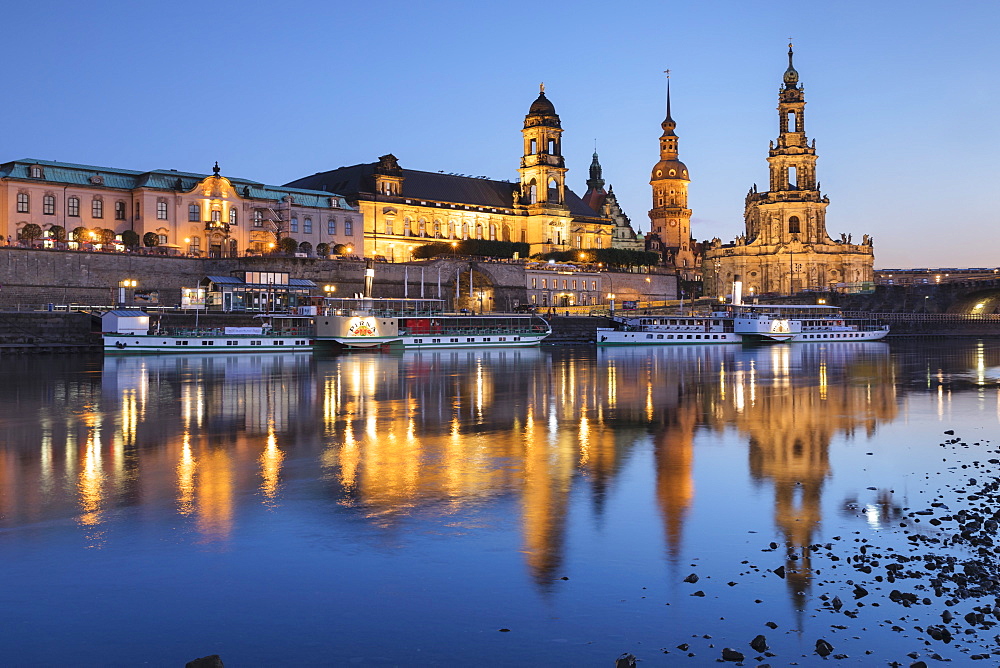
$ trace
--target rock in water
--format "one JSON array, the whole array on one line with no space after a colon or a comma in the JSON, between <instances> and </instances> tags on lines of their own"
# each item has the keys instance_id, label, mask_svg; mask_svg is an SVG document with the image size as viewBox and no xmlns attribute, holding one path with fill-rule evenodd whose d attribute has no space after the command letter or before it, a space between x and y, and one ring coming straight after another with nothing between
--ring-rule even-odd
<instances>
[{"instance_id":1,"label":"rock in water","mask_svg":"<svg viewBox=\"0 0 1000 668\"><path fill-rule=\"evenodd\" d=\"M816 647L815 652L821 656L825 657L832 653L833 647L830 643L823 639L821 639L816 641Z\"/></svg>"},{"instance_id":2,"label":"rock in water","mask_svg":"<svg viewBox=\"0 0 1000 668\"><path fill-rule=\"evenodd\" d=\"M727 661L740 662L744 660L744 654L738 651L734 650L730 648L724 648L722 651L722 657L723 661Z\"/></svg>"},{"instance_id":3,"label":"rock in water","mask_svg":"<svg viewBox=\"0 0 1000 668\"><path fill-rule=\"evenodd\" d=\"M616 661L615 668L636 668L636 657L630 653L623 653Z\"/></svg>"},{"instance_id":4,"label":"rock in water","mask_svg":"<svg viewBox=\"0 0 1000 668\"><path fill-rule=\"evenodd\" d=\"M765 636L761 634L755 637L750 643L751 648L755 650L756 652L761 653L765 652L768 648L768 645Z\"/></svg>"},{"instance_id":5,"label":"rock in water","mask_svg":"<svg viewBox=\"0 0 1000 668\"><path fill-rule=\"evenodd\" d=\"M685 577L683 581L689 583L696 583L699 579L699 577L695 574L693 573Z\"/></svg>"},{"instance_id":6,"label":"rock in water","mask_svg":"<svg viewBox=\"0 0 1000 668\"><path fill-rule=\"evenodd\" d=\"M224 668L224 665L219 655L209 655L209 656L198 658L186 664L185 668Z\"/></svg>"}]
</instances>

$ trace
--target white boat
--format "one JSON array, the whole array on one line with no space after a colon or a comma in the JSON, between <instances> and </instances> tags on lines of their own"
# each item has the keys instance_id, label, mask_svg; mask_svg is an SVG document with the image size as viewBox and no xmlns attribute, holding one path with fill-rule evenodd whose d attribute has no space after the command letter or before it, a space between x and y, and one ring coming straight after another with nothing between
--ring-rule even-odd
<instances>
[{"instance_id":1,"label":"white boat","mask_svg":"<svg viewBox=\"0 0 1000 668\"><path fill-rule=\"evenodd\" d=\"M105 354L160 354L296 352L313 350L313 318L293 315L258 315L260 325L233 327L160 327L159 322L151 327L148 313L135 310L116 310L102 314L103 345Z\"/></svg>"},{"instance_id":2,"label":"white boat","mask_svg":"<svg viewBox=\"0 0 1000 668\"><path fill-rule=\"evenodd\" d=\"M662 345L773 342L816 342L877 341L888 335L889 327L873 320L845 317L839 307L820 305L781 305L739 304L723 306L709 314L693 315L648 315L615 317L613 328L597 328L597 344L603 346L626 345Z\"/></svg>"},{"instance_id":3,"label":"white boat","mask_svg":"<svg viewBox=\"0 0 1000 668\"><path fill-rule=\"evenodd\" d=\"M512 348L536 346L552 332L546 320L535 314L498 313L444 312L444 299L404 299L357 297L355 298L327 298L321 313L315 317L317 344L326 343L348 348L391 348L416 349L489 347L494 348Z\"/></svg>"}]
</instances>

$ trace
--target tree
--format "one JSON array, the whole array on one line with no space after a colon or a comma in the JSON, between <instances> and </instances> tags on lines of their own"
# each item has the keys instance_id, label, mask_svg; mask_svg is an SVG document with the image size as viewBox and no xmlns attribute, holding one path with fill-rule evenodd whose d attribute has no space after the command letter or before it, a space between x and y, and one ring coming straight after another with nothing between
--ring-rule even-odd
<instances>
[{"instance_id":1,"label":"tree","mask_svg":"<svg viewBox=\"0 0 1000 668\"><path fill-rule=\"evenodd\" d=\"M325 243L319 243L316 247L316 252L317 256L325 258L330 255L330 248L329 244Z\"/></svg>"},{"instance_id":2,"label":"tree","mask_svg":"<svg viewBox=\"0 0 1000 668\"><path fill-rule=\"evenodd\" d=\"M97 233L99 242L103 244L109 244L115 241L117 236L114 230L103 228L98 228L94 230Z\"/></svg>"},{"instance_id":3,"label":"tree","mask_svg":"<svg viewBox=\"0 0 1000 668\"><path fill-rule=\"evenodd\" d=\"M140 242L140 239L138 234L132 230L125 230L121 235L123 244L128 248L133 249L139 246Z\"/></svg>"},{"instance_id":4,"label":"tree","mask_svg":"<svg viewBox=\"0 0 1000 668\"><path fill-rule=\"evenodd\" d=\"M80 243L87 242L91 240L88 229L82 226L78 226L72 230L71 235L72 240Z\"/></svg>"},{"instance_id":5,"label":"tree","mask_svg":"<svg viewBox=\"0 0 1000 668\"><path fill-rule=\"evenodd\" d=\"M156 247L159 243L159 239L158 235L152 232L147 232L142 236L143 245L147 247Z\"/></svg>"},{"instance_id":6,"label":"tree","mask_svg":"<svg viewBox=\"0 0 1000 668\"><path fill-rule=\"evenodd\" d=\"M312 255L312 244L307 241L302 241L298 246L298 252L307 254L308 255Z\"/></svg>"},{"instance_id":7,"label":"tree","mask_svg":"<svg viewBox=\"0 0 1000 668\"><path fill-rule=\"evenodd\" d=\"M333 246L333 253L337 255L346 255L348 252L348 247L343 244L337 244Z\"/></svg>"},{"instance_id":8,"label":"tree","mask_svg":"<svg viewBox=\"0 0 1000 668\"><path fill-rule=\"evenodd\" d=\"M64 227L57 225L53 225L48 229L49 237L52 239L59 242L65 241L66 237L66 231Z\"/></svg>"},{"instance_id":9,"label":"tree","mask_svg":"<svg viewBox=\"0 0 1000 668\"><path fill-rule=\"evenodd\" d=\"M289 255L293 255L298 250L298 243L293 237L284 237L279 241L278 246L279 252Z\"/></svg>"},{"instance_id":10,"label":"tree","mask_svg":"<svg viewBox=\"0 0 1000 668\"><path fill-rule=\"evenodd\" d=\"M40 226L34 223L27 223L20 231L18 236L21 240L31 242L42 237L43 232Z\"/></svg>"}]
</instances>

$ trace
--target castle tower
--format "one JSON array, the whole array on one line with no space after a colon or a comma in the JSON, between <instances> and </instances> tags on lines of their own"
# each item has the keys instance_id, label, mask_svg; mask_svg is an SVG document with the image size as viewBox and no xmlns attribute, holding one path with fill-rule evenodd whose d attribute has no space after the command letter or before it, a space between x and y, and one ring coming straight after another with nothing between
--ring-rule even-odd
<instances>
[{"instance_id":1,"label":"castle tower","mask_svg":"<svg viewBox=\"0 0 1000 668\"><path fill-rule=\"evenodd\" d=\"M686 165L679 160L678 138L675 132L676 122L672 119L669 81L668 77L667 89L666 118L661 124L663 131L659 142L660 160L652 169L651 179L653 206L649 212L651 237L659 240L661 247L650 247L649 250L659 250L669 264L673 264L684 278L693 278L695 263L690 227L691 211L688 207L688 186L690 181Z\"/></svg>"},{"instance_id":2,"label":"castle tower","mask_svg":"<svg viewBox=\"0 0 1000 668\"><path fill-rule=\"evenodd\" d=\"M778 96L778 139L769 143L769 191L758 191L756 185L745 195L745 233L726 246L718 239L713 240L702 264L704 293L715 297L730 294L736 276L743 282L745 295L751 297L761 294L793 294L805 290L818 291L833 290L850 292L868 289L873 279L873 245L870 235L864 235L860 243L853 243L850 235L842 234L836 242L827 233L826 214L829 198L822 194L816 171L817 154L814 140L810 143L805 132L804 91L793 63L793 48L789 43L788 62Z\"/></svg>"},{"instance_id":3,"label":"castle tower","mask_svg":"<svg viewBox=\"0 0 1000 668\"><path fill-rule=\"evenodd\" d=\"M524 146L519 172L521 185L521 203L527 205L530 213L544 209L567 210L565 196L565 177L567 170L561 151L561 123L552 103L546 98L543 83L538 98L533 102L525 119L522 131Z\"/></svg>"},{"instance_id":4,"label":"castle tower","mask_svg":"<svg viewBox=\"0 0 1000 668\"><path fill-rule=\"evenodd\" d=\"M593 154L592 161L589 172L590 178L586 181L587 189L582 199L590 207L595 211L604 214L603 207L608 194L604 187L605 181L602 177L602 168L599 161L598 154L596 150Z\"/></svg>"}]
</instances>

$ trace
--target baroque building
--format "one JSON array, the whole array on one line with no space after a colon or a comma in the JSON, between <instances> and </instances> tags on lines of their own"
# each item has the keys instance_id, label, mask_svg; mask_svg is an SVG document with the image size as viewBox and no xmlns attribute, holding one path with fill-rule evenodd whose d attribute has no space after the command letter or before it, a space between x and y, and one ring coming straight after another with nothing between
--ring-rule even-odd
<instances>
[{"instance_id":1,"label":"baroque building","mask_svg":"<svg viewBox=\"0 0 1000 668\"><path fill-rule=\"evenodd\" d=\"M701 276L698 266L700 259L699 247L691 235L691 211L688 207L688 187L690 180L686 165L679 160L678 137L675 132L676 124L671 115L670 92L668 78L666 116L661 125L663 132L659 141L660 159L652 169L650 183L652 187L652 207L649 212L650 232L646 237L646 250L660 253L665 263L674 267L680 279L690 281L699 280Z\"/></svg>"},{"instance_id":2,"label":"baroque building","mask_svg":"<svg viewBox=\"0 0 1000 668\"><path fill-rule=\"evenodd\" d=\"M788 64L778 96L779 135L777 141L771 141L768 159L770 174L769 191L758 191L755 184L747 195L745 202L745 233L728 245L715 238L705 254L703 265L705 295L722 296L729 293L735 280L742 280L746 296L765 294L791 294L806 290L857 290L873 281L873 246L871 237L865 234L860 244L853 243L851 236L842 234L839 240L830 238L826 226L826 210L830 199L821 192L816 170L817 153L814 140L810 143L805 133L804 90L793 64L793 48L789 43Z\"/></svg>"},{"instance_id":3,"label":"baroque building","mask_svg":"<svg viewBox=\"0 0 1000 668\"><path fill-rule=\"evenodd\" d=\"M283 238L294 238L300 251L311 255L320 244L349 246L360 249L362 242L361 216L338 194L266 185L257 181L222 176L217 163L211 175L167 170L140 171L28 159L0 164L0 233L6 239L44 247L95 248L120 246L123 233L132 232L141 240L152 234L159 252L214 257L267 253ZM24 239L26 228L41 235L36 238Z\"/></svg>"},{"instance_id":4,"label":"baroque building","mask_svg":"<svg viewBox=\"0 0 1000 668\"><path fill-rule=\"evenodd\" d=\"M614 226L612 230L611 247L616 249L642 251L646 249L643 237L632 228L630 219L623 211L612 188L604 189L605 182L602 176L602 169L595 149L590 168L590 178L586 181L587 189L582 200L595 211L599 212L611 221Z\"/></svg>"},{"instance_id":5,"label":"baroque building","mask_svg":"<svg viewBox=\"0 0 1000 668\"><path fill-rule=\"evenodd\" d=\"M294 180L287 186L340 193L361 210L364 218L365 255L393 261L409 261L415 249L428 243L478 239L527 243L531 253L611 247L613 223L589 206L566 186L567 170L561 148L561 121L543 88L530 107L522 129L523 146L517 182L454 174L404 169L393 154L381 156L377 162L343 167Z\"/></svg>"}]
</instances>

